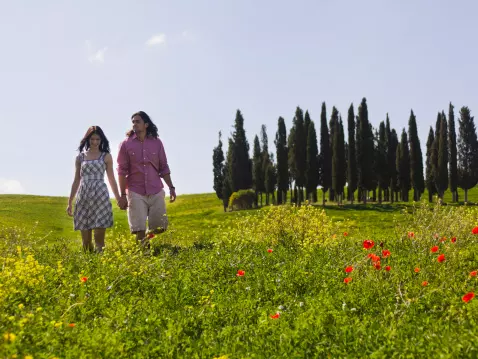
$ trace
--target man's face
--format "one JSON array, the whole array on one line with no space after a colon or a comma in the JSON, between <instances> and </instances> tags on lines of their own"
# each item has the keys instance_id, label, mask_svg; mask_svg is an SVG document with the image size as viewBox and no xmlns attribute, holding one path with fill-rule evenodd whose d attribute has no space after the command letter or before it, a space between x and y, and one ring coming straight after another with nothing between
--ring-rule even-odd
<instances>
[{"instance_id":1,"label":"man's face","mask_svg":"<svg viewBox=\"0 0 478 359\"><path fill-rule=\"evenodd\" d=\"M132 128L135 133L139 133L146 132L146 130L148 126L148 124L145 124L142 118L138 115L137 115L132 118Z\"/></svg>"}]
</instances>

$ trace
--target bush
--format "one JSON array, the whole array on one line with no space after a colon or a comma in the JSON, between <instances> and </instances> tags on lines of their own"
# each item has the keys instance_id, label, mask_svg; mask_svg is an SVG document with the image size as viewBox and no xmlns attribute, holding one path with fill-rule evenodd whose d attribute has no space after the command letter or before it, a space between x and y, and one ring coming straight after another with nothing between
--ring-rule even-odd
<instances>
[{"instance_id":1,"label":"bush","mask_svg":"<svg viewBox=\"0 0 478 359\"><path fill-rule=\"evenodd\" d=\"M282 205L280 206L271 206L267 209L253 214L248 214L238 219L224 232L220 241L225 244L242 245L246 245L249 243L261 243L265 245L274 245L281 244L294 247L300 247L306 249L319 245L332 244L339 233L340 235L347 226L346 222L335 222L327 215L323 209L316 208L310 205L303 205L300 207L293 205Z\"/></svg>"},{"instance_id":2,"label":"bush","mask_svg":"<svg viewBox=\"0 0 478 359\"><path fill-rule=\"evenodd\" d=\"M245 209L250 209L252 208L255 201L255 193L252 189L249 189L245 190L240 190L232 194L229 199L229 206L232 210L236 209L240 210Z\"/></svg>"}]
</instances>

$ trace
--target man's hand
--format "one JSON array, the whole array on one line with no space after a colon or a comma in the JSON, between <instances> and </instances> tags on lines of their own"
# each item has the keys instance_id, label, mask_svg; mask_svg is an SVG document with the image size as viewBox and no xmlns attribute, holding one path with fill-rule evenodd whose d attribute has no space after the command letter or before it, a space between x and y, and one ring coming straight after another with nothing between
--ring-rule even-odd
<instances>
[{"instance_id":1,"label":"man's hand","mask_svg":"<svg viewBox=\"0 0 478 359\"><path fill-rule=\"evenodd\" d=\"M175 188L170 188L170 203L173 203L176 199L176 195Z\"/></svg>"}]
</instances>

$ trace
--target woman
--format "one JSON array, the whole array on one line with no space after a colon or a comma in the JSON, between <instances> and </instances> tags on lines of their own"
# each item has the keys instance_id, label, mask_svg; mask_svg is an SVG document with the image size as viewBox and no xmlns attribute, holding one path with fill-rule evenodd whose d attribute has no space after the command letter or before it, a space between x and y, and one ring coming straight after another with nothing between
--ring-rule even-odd
<instances>
[{"instance_id":1,"label":"woman","mask_svg":"<svg viewBox=\"0 0 478 359\"><path fill-rule=\"evenodd\" d=\"M110 152L109 143L100 126L91 126L87 131L80 143L78 150L79 154L76 159L75 163L76 171L68 203L67 212L69 216L74 216L74 229L81 231L84 250L93 251L92 236L92 230L94 230L94 237L97 252L103 252L105 234L106 228L112 227L113 223L112 205L110 201L108 188L104 180L104 173L106 171L110 185L118 204L122 203L119 194L118 189L113 170L113 161ZM72 200L76 196L74 212L72 212Z\"/></svg>"}]
</instances>

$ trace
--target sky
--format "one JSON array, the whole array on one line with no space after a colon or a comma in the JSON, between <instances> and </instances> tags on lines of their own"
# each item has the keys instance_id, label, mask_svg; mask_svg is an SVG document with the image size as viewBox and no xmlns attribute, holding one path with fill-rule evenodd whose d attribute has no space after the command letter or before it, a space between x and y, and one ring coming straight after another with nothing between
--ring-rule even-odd
<instances>
[{"instance_id":1,"label":"sky","mask_svg":"<svg viewBox=\"0 0 478 359\"><path fill-rule=\"evenodd\" d=\"M0 5L0 40L3 50L0 59L0 122L2 130L0 170L0 193L18 193L54 196L69 196L74 174L74 162L80 140L90 125L101 125L110 142L113 158L131 125L130 116L139 109L147 112L157 126L164 145L177 194L213 192L212 152L218 141L218 132L222 131L225 144L232 132L236 111L240 109L244 117L246 133L252 151L253 138L266 124L270 151L275 151L274 140L279 116L284 117L289 132L296 106L308 110L319 131L321 103L326 102L328 119L335 105L345 120L348 108L353 102L356 111L363 97L367 99L370 121L375 128L389 114L392 127L399 133L407 127L411 108L416 114L421 145L424 152L430 126L434 126L438 110L448 112L448 103L453 102L456 119L461 105L478 111L478 73L476 66L478 47L478 3L474 0L453 1L435 0L295 0L178 0L172 1L80 0L1 0Z\"/></svg>"}]
</instances>

